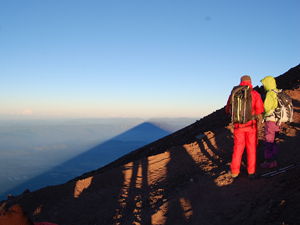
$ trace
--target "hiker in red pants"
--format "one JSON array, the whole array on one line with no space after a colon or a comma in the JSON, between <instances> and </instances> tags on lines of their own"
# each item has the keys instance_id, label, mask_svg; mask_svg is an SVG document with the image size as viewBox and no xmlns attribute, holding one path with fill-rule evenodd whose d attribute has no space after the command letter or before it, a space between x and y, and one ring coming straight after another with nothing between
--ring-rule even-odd
<instances>
[{"instance_id":1,"label":"hiker in red pants","mask_svg":"<svg viewBox=\"0 0 300 225\"><path fill-rule=\"evenodd\" d=\"M263 113L264 109L263 102L259 93L253 90L253 86L252 85L250 76L246 75L241 78L241 82L239 86L248 86L251 88L252 106L251 110L252 118L251 120L245 123L240 123L234 122L234 147L233 151L232 160L229 173L233 179L239 176L242 156L244 151L245 147L247 148L247 168L249 179L256 179L256 150L258 142L257 115ZM230 95L225 109L227 114L231 114L232 110L231 97L233 95Z\"/></svg>"}]
</instances>

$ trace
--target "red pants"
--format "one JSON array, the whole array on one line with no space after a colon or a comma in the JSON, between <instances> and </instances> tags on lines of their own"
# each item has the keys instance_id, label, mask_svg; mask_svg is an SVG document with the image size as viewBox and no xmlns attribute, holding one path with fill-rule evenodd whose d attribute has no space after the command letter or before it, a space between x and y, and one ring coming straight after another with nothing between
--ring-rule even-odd
<instances>
[{"instance_id":1,"label":"red pants","mask_svg":"<svg viewBox=\"0 0 300 225\"><path fill-rule=\"evenodd\" d=\"M249 174L251 174L255 173L256 167L256 150L258 142L257 135L257 126L256 121L253 121L253 125L251 120L246 124L235 124L234 129L234 149L232 157L231 167L231 172L235 174L239 174L240 170L242 156L244 151L245 147L247 148L247 169Z\"/></svg>"}]
</instances>

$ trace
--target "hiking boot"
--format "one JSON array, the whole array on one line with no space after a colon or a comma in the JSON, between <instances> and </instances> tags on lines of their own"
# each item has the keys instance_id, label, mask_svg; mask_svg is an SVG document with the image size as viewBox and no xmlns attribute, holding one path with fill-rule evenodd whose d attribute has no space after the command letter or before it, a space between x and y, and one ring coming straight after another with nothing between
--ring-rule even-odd
<instances>
[{"instance_id":1,"label":"hiking boot","mask_svg":"<svg viewBox=\"0 0 300 225\"><path fill-rule=\"evenodd\" d=\"M248 176L249 180L253 180L258 178L258 176L255 172L254 174L249 174Z\"/></svg>"},{"instance_id":2,"label":"hiking boot","mask_svg":"<svg viewBox=\"0 0 300 225\"><path fill-rule=\"evenodd\" d=\"M277 167L277 164L276 159L275 161L269 162L266 161L263 163L261 165L262 168L272 168Z\"/></svg>"},{"instance_id":3,"label":"hiking boot","mask_svg":"<svg viewBox=\"0 0 300 225\"><path fill-rule=\"evenodd\" d=\"M230 171L232 170L229 170L228 173L228 175L232 176L230 177L234 179L238 177L239 174L235 174Z\"/></svg>"}]
</instances>

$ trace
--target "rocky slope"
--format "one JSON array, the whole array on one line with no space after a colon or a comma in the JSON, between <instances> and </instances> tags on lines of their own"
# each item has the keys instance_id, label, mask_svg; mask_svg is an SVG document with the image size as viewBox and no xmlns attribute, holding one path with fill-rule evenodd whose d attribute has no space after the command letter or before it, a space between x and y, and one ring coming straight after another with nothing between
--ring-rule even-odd
<instances>
[{"instance_id":1,"label":"rocky slope","mask_svg":"<svg viewBox=\"0 0 300 225\"><path fill-rule=\"evenodd\" d=\"M186 127L155 142L134 151L124 156L102 168L85 174L65 184L47 187L33 192L27 191L20 196L10 197L0 203L7 208L14 204L20 204L33 221L38 222L46 221L63 225L108 224L139 224L143 225L154 224L278 224L300 224L300 167L288 171L267 179L248 180L246 168L246 155L244 154L240 177L234 180L227 175L230 163L233 146L232 128L229 117L222 108ZM278 163L278 169L300 162L299 146L300 128L300 64L276 78L278 88L284 89L293 99L295 113L293 122L289 124L283 124L278 141L279 154ZM262 169L259 165L263 160L263 154L264 148L262 140L264 127L262 123L259 132L259 145L257 149L257 172L263 175L273 169ZM263 95L263 88L255 88Z\"/></svg>"}]
</instances>

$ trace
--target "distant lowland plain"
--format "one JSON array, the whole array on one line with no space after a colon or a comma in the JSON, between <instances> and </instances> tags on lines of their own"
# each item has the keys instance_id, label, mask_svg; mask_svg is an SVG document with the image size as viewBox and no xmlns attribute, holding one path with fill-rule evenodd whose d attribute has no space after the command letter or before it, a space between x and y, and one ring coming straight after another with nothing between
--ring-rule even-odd
<instances>
[{"instance_id":1,"label":"distant lowland plain","mask_svg":"<svg viewBox=\"0 0 300 225\"><path fill-rule=\"evenodd\" d=\"M100 119L37 120L0 120L0 200L6 199L8 195L21 195L25 190L33 191L48 186L60 184L64 183L87 172L97 169L106 165L124 155L172 133L196 121L199 118L159 118L148 120L137 118L104 118Z\"/></svg>"}]
</instances>

